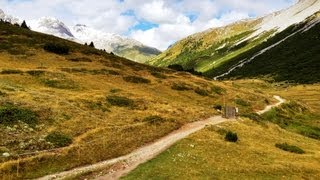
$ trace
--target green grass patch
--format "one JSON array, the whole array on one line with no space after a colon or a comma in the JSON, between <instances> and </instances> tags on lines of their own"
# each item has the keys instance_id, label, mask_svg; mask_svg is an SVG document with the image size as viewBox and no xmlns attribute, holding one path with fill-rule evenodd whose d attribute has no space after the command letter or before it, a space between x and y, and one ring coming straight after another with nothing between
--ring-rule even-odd
<instances>
[{"instance_id":1,"label":"green grass patch","mask_svg":"<svg viewBox=\"0 0 320 180\"><path fill-rule=\"evenodd\" d=\"M319 116L313 114L305 107L303 105L293 101L286 103L265 113L261 116L263 120L272 122L273 123L277 124L281 127L288 130L298 133L311 138L318 139L320 140L320 127L314 125L313 120L319 119Z\"/></svg>"},{"instance_id":2,"label":"green grass patch","mask_svg":"<svg viewBox=\"0 0 320 180\"><path fill-rule=\"evenodd\" d=\"M285 151L298 154L304 154L305 152L304 150L296 146L287 144L288 143L279 143L275 144L275 146L276 147Z\"/></svg>"},{"instance_id":3,"label":"green grass patch","mask_svg":"<svg viewBox=\"0 0 320 180\"><path fill-rule=\"evenodd\" d=\"M68 145L72 144L72 138L69 136L63 133L59 132L55 132L57 131L53 132L52 132L48 134L45 138L46 141L52 143L56 148L68 146Z\"/></svg>"},{"instance_id":4,"label":"green grass patch","mask_svg":"<svg viewBox=\"0 0 320 180\"><path fill-rule=\"evenodd\" d=\"M10 126L15 124L19 122L20 121L32 126L36 125L38 121L38 117L36 113L29 109L22 107L16 106L11 104L7 104L7 105L0 106L0 124L8 125Z\"/></svg>"}]
</instances>

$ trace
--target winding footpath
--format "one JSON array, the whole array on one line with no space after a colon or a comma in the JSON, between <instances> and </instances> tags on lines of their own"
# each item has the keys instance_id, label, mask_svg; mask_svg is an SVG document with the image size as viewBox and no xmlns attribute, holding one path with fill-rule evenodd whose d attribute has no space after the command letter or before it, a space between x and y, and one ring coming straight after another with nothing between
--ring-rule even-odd
<instances>
[{"instance_id":1,"label":"winding footpath","mask_svg":"<svg viewBox=\"0 0 320 180\"><path fill-rule=\"evenodd\" d=\"M185 138L190 135L204 128L209 125L216 125L225 122L235 120L230 120L223 118L220 116L215 116L203 121L199 121L191 123L185 125L179 129L160 139L154 142L144 146L134 151L129 154L116 158L108 160L94 164L59 173L46 176L38 179L39 180L43 180L64 179L72 177L88 172L97 171L105 169L111 166L114 167L107 173L109 174L96 178L100 180L119 179L120 177L125 175L136 168L139 165L148 161L152 159L167 149L180 140ZM285 102L285 100L278 96L274 96L279 102L273 105L269 105L263 110L257 112L258 114L262 114L270 110L274 107L279 106Z\"/></svg>"}]
</instances>

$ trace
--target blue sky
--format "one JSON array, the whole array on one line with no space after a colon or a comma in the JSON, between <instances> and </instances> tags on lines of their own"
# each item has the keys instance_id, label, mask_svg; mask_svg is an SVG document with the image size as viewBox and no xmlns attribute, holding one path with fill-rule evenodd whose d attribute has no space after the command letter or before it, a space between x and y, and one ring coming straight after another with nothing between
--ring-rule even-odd
<instances>
[{"instance_id":1,"label":"blue sky","mask_svg":"<svg viewBox=\"0 0 320 180\"><path fill-rule=\"evenodd\" d=\"M106 32L119 34L128 36L136 39L147 45L163 50L176 41L191 34L214 27L222 26L240 19L249 18L260 16L288 7L296 2L296 0L102 0L98 1L86 0L54 0L50 1L40 0L0 0L0 8L7 13L29 21L37 19L44 16L54 17L62 21L70 27L78 23L87 25Z\"/></svg>"}]
</instances>

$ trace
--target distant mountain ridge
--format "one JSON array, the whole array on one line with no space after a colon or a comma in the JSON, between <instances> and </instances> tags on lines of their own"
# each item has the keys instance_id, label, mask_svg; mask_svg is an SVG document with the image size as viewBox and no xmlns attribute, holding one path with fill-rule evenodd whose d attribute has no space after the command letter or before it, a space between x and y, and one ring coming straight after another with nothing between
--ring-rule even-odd
<instances>
[{"instance_id":1,"label":"distant mountain ridge","mask_svg":"<svg viewBox=\"0 0 320 180\"><path fill-rule=\"evenodd\" d=\"M250 58L263 49L259 48L262 44L266 44L270 40L279 37L286 38L279 34L294 26L297 28L302 28L305 26L299 26L299 23L305 23L307 24L312 21L313 25L309 27L306 31L312 30L317 27L318 20L309 17L315 16L320 9L320 0L301 0L296 4L286 9L263 17L252 19L242 20L224 27L209 29L209 30L192 35L178 42L160 55L146 63L162 67L174 64L182 65L185 70L193 69L203 73L203 74L212 78L223 78L228 75L231 79L231 75L230 71L237 71L248 64L240 62ZM283 42L290 38L284 39L279 39L279 41ZM264 51L260 52L259 57L266 52ZM256 53L251 52L256 50ZM270 47L271 49L275 47ZM251 53L246 53L250 51Z\"/></svg>"},{"instance_id":2,"label":"distant mountain ridge","mask_svg":"<svg viewBox=\"0 0 320 180\"><path fill-rule=\"evenodd\" d=\"M143 63L147 60L162 53L158 49L146 46L139 42L133 39L115 34L103 32L87 26L86 25L78 24L71 28L70 28L61 21L55 18L51 17L43 17L39 19L27 22L31 29L35 31L56 36L61 38L66 39L77 42L82 44L87 43L94 42L96 48L100 49L104 49L109 52L112 52L118 55L129 59L138 62ZM0 8L0 19L13 23L21 23L19 19L6 15Z\"/></svg>"}]
</instances>

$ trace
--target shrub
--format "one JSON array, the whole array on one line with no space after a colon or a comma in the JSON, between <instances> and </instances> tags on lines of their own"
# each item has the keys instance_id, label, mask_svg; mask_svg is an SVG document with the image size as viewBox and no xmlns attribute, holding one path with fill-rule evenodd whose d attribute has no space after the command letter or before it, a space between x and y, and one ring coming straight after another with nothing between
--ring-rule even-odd
<instances>
[{"instance_id":1,"label":"shrub","mask_svg":"<svg viewBox=\"0 0 320 180\"><path fill-rule=\"evenodd\" d=\"M70 58L67 60L74 62L92 62L92 60L88 58L84 57L79 57L75 58Z\"/></svg>"},{"instance_id":2,"label":"shrub","mask_svg":"<svg viewBox=\"0 0 320 180\"><path fill-rule=\"evenodd\" d=\"M32 76L37 76L37 77L42 75L46 72L45 71L39 70L29 70L31 71L27 71L26 73Z\"/></svg>"},{"instance_id":3,"label":"shrub","mask_svg":"<svg viewBox=\"0 0 320 180\"><path fill-rule=\"evenodd\" d=\"M169 65L168 68L171 69L178 71L184 71L184 69L181 65L175 64L171 65Z\"/></svg>"},{"instance_id":4,"label":"shrub","mask_svg":"<svg viewBox=\"0 0 320 180\"><path fill-rule=\"evenodd\" d=\"M69 53L69 47L65 45L61 44L53 43L48 43L44 45L44 50L57 54L65 55Z\"/></svg>"},{"instance_id":5,"label":"shrub","mask_svg":"<svg viewBox=\"0 0 320 180\"><path fill-rule=\"evenodd\" d=\"M107 100L112 106L125 107L133 107L134 105L134 101L126 97L116 96L109 96L108 95Z\"/></svg>"},{"instance_id":6,"label":"shrub","mask_svg":"<svg viewBox=\"0 0 320 180\"><path fill-rule=\"evenodd\" d=\"M211 91L219 95L221 95L225 93L226 91L226 90L218 86L215 86L215 85L211 87Z\"/></svg>"},{"instance_id":7,"label":"shrub","mask_svg":"<svg viewBox=\"0 0 320 180\"><path fill-rule=\"evenodd\" d=\"M167 77L167 76L162 74L158 72L151 72L151 75L157 78L162 79L166 79Z\"/></svg>"},{"instance_id":8,"label":"shrub","mask_svg":"<svg viewBox=\"0 0 320 180\"><path fill-rule=\"evenodd\" d=\"M19 121L23 122L29 125L33 126L37 123L38 119L37 114L34 112L26 108L20 107L15 106L10 104L6 104L8 105L0 106L0 124L8 125L12 125L17 123Z\"/></svg>"},{"instance_id":9,"label":"shrub","mask_svg":"<svg viewBox=\"0 0 320 180\"><path fill-rule=\"evenodd\" d=\"M228 131L225 136L225 140L231 142L237 142L238 140L238 138L237 133L234 133L230 131Z\"/></svg>"},{"instance_id":10,"label":"shrub","mask_svg":"<svg viewBox=\"0 0 320 180\"><path fill-rule=\"evenodd\" d=\"M190 86L189 88L185 83L174 83L171 87L171 89L179 91L186 91L191 90Z\"/></svg>"},{"instance_id":11,"label":"shrub","mask_svg":"<svg viewBox=\"0 0 320 180\"><path fill-rule=\"evenodd\" d=\"M49 79L42 79L41 81L47 86L52 88L63 89L75 89L79 87L71 80L61 79L63 80Z\"/></svg>"},{"instance_id":12,"label":"shrub","mask_svg":"<svg viewBox=\"0 0 320 180\"><path fill-rule=\"evenodd\" d=\"M145 118L144 117L144 122L147 122L151 124L158 124L162 123L166 121L167 120L159 116L155 115L156 116L149 116Z\"/></svg>"},{"instance_id":13,"label":"shrub","mask_svg":"<svg viewBox=\"0 0 320 180\"><path fill-rule=\"evenodd\" d=\"M196 93L202 96L208 96L209 95L208 91L207 91L203 89L198 88L194 90L195 92Z\"/></svg>"},{"instance_id":14,"label":"shrub","mask_svg":"<svg viewBox=\"0 0 320 180\"><path fill-rule=\"evenodd\" d=\"M262 119L262 118L259 114L255 113L250 113L246 114L242 115L242 116L250 119L256 121L261 121Z\"/></svg>"},{"instance_id":15,"label":"shrub","mask_svg":"<svg viewBox=\"0 0 320 180\"><path fill-rule=\"evenodd\" d=\"M235 103L241 106L250 106L250 103L246 101L239 98L235 100Z\"/></svg>"},{"instance_id":16,"label":"shrub","mask_svg":"<svg viewBox=\"0 0 320 180\"><path fill-rule=\"evenodd\" d=\"M296 146L290 145L286 143L278 143L274 145L276 146L276 147L285 151L286 151L298 154L303 154L306 152L300 148Z\"/></svg>"},{"instance_id":17,"label":"shrub","mask_svg":"<svg viewBox=\"0 0 320 180\"><path fill-rule=\"evenodd\" d=\"M24 72L20 70L18 70L9 69L1 71L1 74L21 74Z\"/></svg>"},{"instance_id":18,"label":"shrub","mask_svg":"<svg viewBox=\"0 0 320 180\"><path fill-rule=\"evenodd\" d=\"M131 83L138 83L147 84L151 82L150 80L137 76L127 76L122 78L124 79L124 80Z\"/></svg>"},{"instance_id":19,"label":"shrub","mask_svg":"<svg viewBox=\"0 0 320 180\"><path fill-rule=\"evenodd\" d=\"M56 148L63 147L70 145L72 142L72 138L67 135L60 132L52 132L48 134L45 138L46 141L52 143Z\"/></svg>"}]
</instances>

